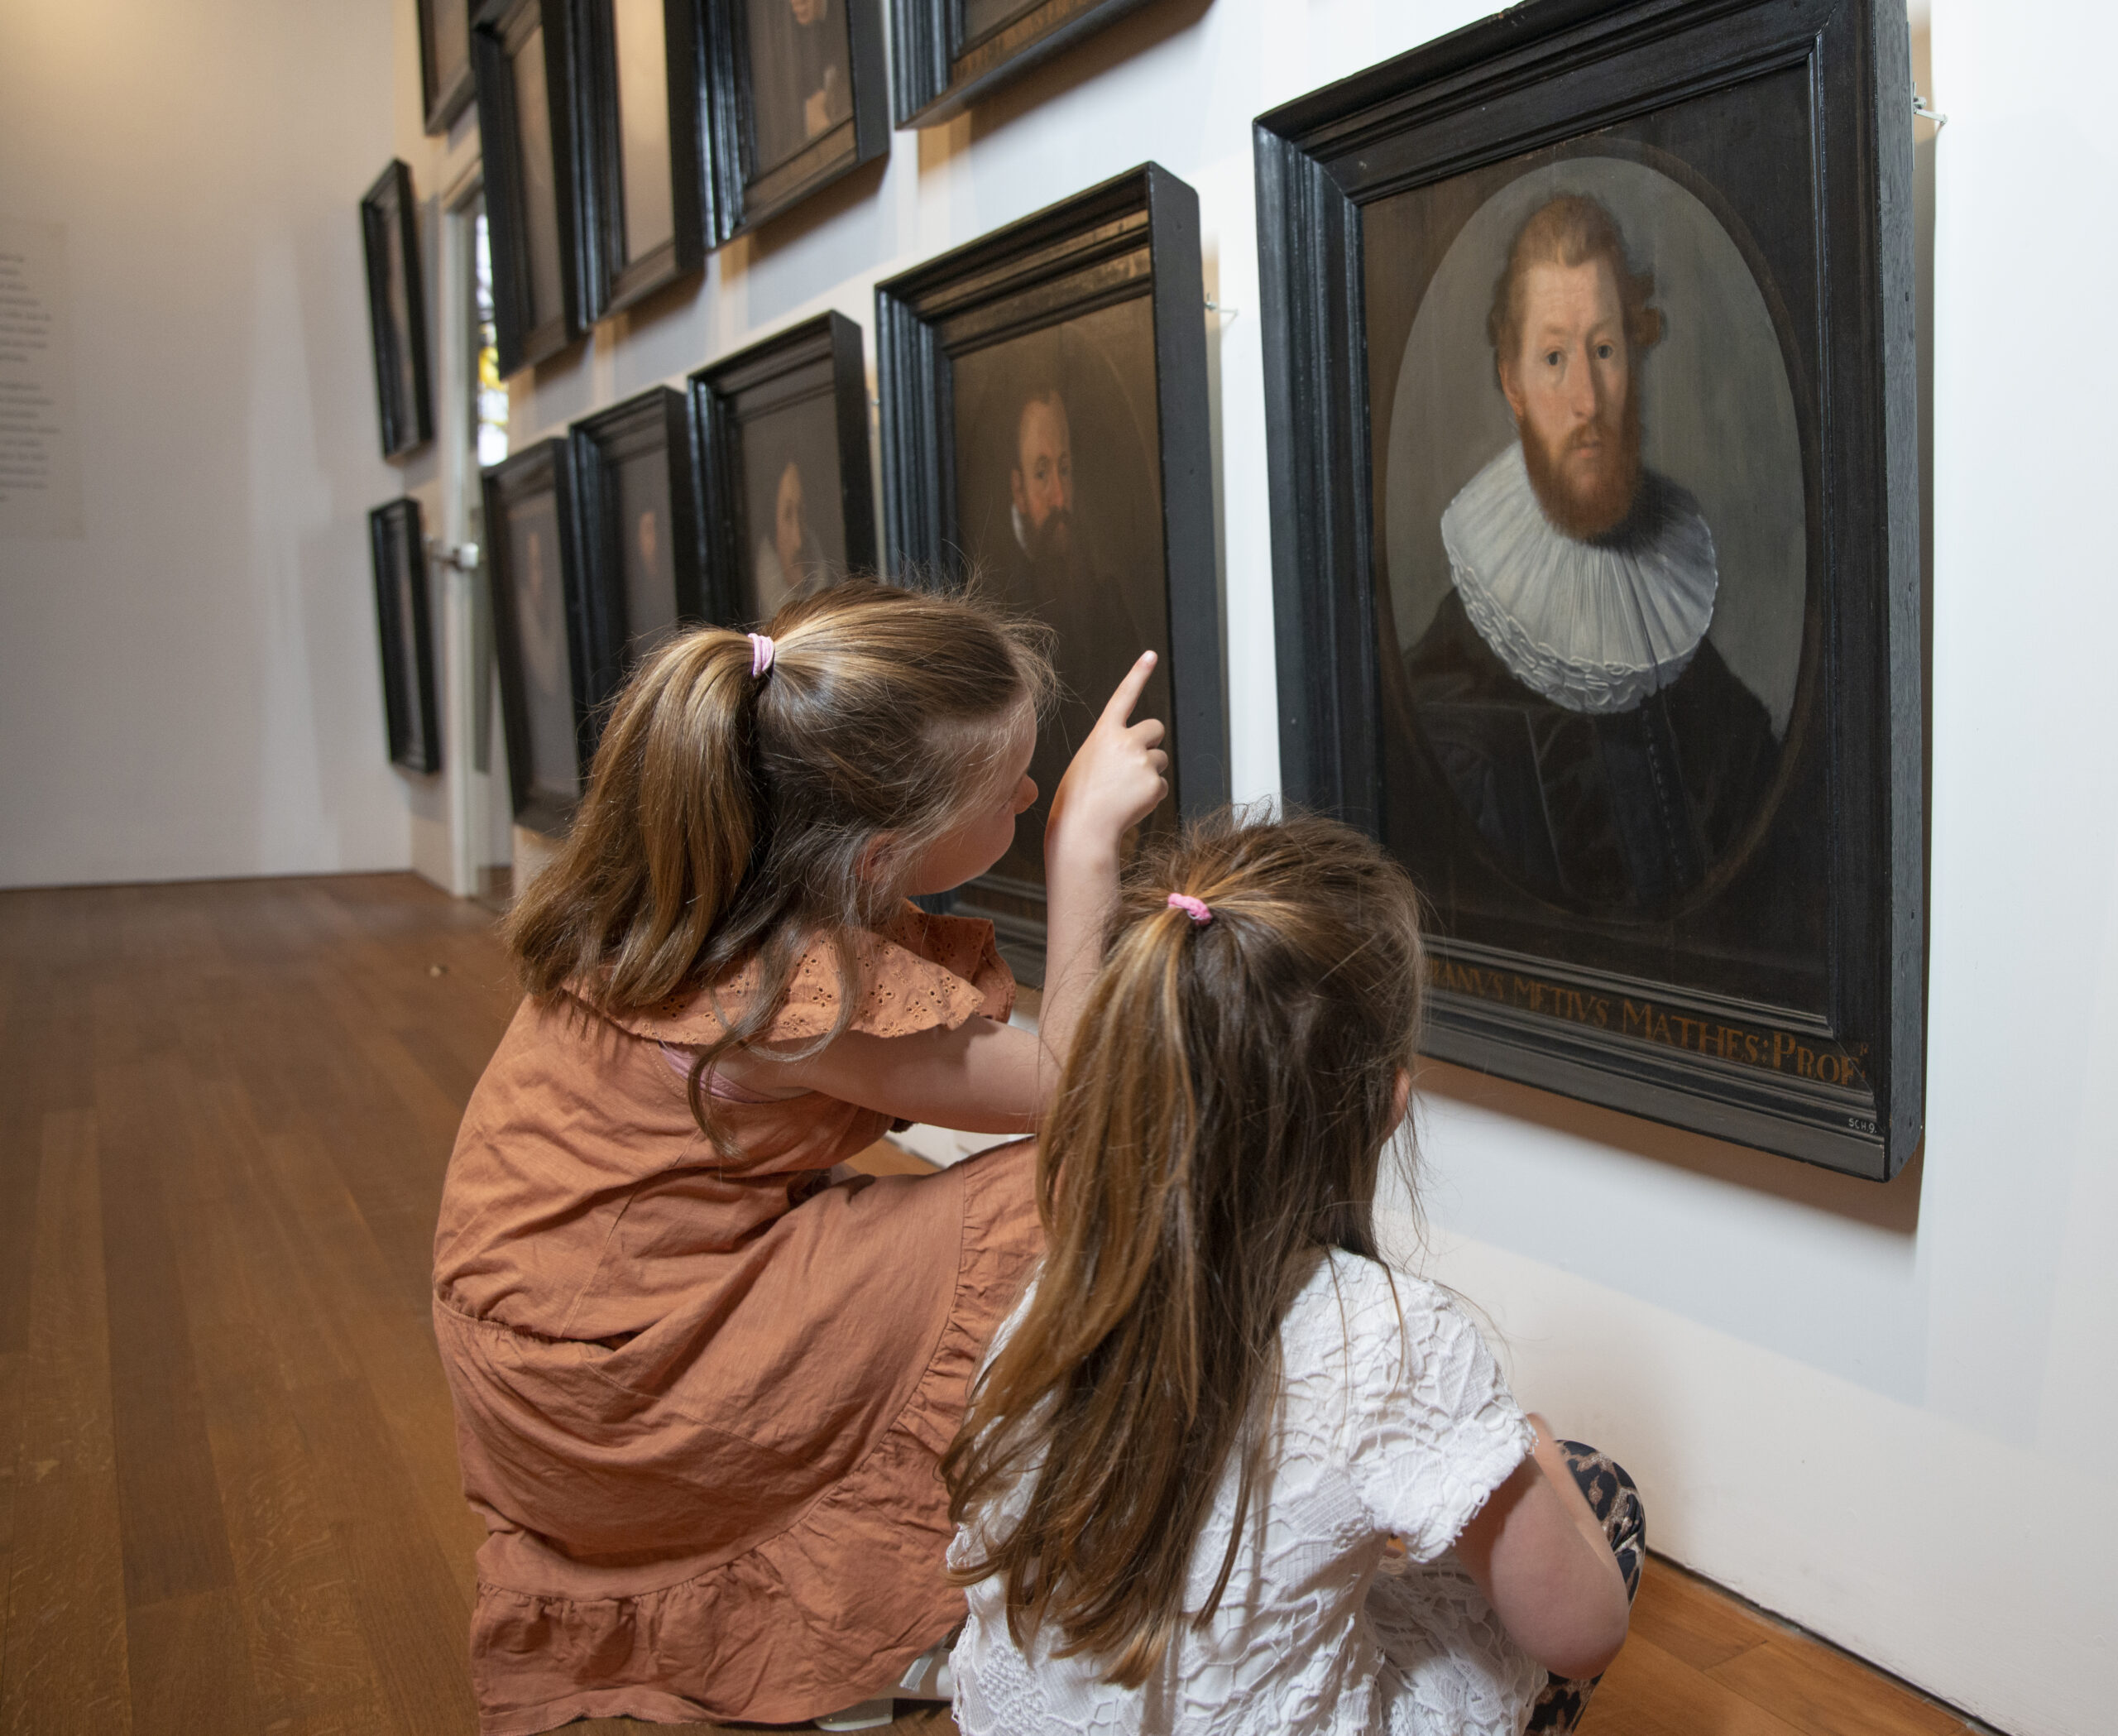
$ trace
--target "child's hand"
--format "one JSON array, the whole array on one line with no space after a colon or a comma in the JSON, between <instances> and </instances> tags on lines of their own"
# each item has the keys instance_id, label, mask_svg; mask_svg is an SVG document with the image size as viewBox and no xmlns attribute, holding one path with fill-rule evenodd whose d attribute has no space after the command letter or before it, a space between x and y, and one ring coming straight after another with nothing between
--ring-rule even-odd
<instances>
[{"instance_id":1,"label":"child's hand","mask_svg":"<svg viewBox=\"0 0 2118 1736\"><path fill-rule=\"evenodd\" d=\"M1151 717L1132 722L1129 716L1157 662L1155 652L1144 652L1113 693L1092 731L1075 755L1054 794L1047 827L1047 856L1062 847L1115 855L1120 837L1150 813L1167 795L1168 755L1159 746L1166 733L1162 722Z\"/></svg>"}]
</instances>

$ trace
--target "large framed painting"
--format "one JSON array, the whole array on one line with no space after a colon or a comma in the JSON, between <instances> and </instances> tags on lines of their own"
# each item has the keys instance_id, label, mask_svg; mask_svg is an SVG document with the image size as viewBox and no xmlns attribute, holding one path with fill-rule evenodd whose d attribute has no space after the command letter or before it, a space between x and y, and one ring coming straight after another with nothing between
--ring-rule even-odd
<instances>
[{"instance_id":1,"label":"large framed painting","mask_svg":"<svg viewBox=\"0 0 2118 1736\"><path fill-rule=\"evenodd\" d=\"M583 557L584 693L597 713L632 666L683 622L700 619L699 524L688 410L684 393L659 386L576 423L572 426L573 472Z\"/></svg>"},{"instance_id":2,"label":"large framed painting","mask_svg":"<svg viewBox=\"0 0 2118 1736\"><path fill-rule=\"evenodd\" d=\"M707 21L713 219L719 241L753 229L889 151L881 0L704 0Z\"/></svg>"},{"instance_id":3,"label":"large framed painting","mask_svg":"<svg viewBox=\"0 0 2118 1736\"><path fill-rule=\"evenodd\" d=\"M472 18L472 47L492 261L496 347L503 376L558 354L577 340L597 316L600 282L587 134L579 22L573 0L486 0Z\"/></svg>"},{"instance_id":4,"label":"large framed painting","mask_svg":"<svg viewBox=\"0 0 2118 1736\"><path fill-rule=\"evenodd\" d=\"M434 432L424 290L416 206L410 168L394 159L360 202L381 447L386 458L407 454L431 439Z\"/></svg>"},{"instance_id":5,"label":"large framed painting","mask_svg":"<svg viewBox=\"0 0 2118 1736\"><path fill-rule=\"evenodd\" d=\"M893 0L894 56L893 70L894 117L898 127L924 127L943 122L1032 68L1140 7L1145 0Z\"/></svg>"},{"instance_id":6,"label":"large framed painting","mask_svg":"<svg viewBox=\"0 0 2118 1736\"><path fill-rule=\"evenodd\" d=\"M558 437L532 444L482 472L482 485L502 714L515 815L520 824L549 835L563 834L572 820L594 749L592 642L586 620L577 513L569 440Z\"/></svg>"},{"instance_id":7,"label":"large framed painting","mask_svg":"<svg viewBox=\"0 0 2118 1736\"><path fill-rule=\"evenodd\" d=\"M1226 802L1229 784L1211 487L1198 204L1190 186L1151 163L877 286L888 570L920 583L974 583L1052 627L1064 697L1031 762L1039 794L1005 858L958 895L961 909L992 919L1011 962L1031 981L1042 980L1044 928L1042 822L1060 775L1115 686L1144 649L1162 654L1139 709L1167 723L1174 798L1147 822L1158 827Z\"/></svg>"},{"instance_id":8,"label":"large framed painting","mask_svg":"<svg viewBox=\"0 0 2118 1736\"><path fill-rule=\"evenodd\" d=\"M1430 1053L1494 1073L1868 1177L1894 1175L1921 1139L1924 1030L1921 630L1911 285L1911 145L1905 16L1892 0L1536 0L1262 117L1257 126L1283 785L1287 798L1368 826L1410 866L1432 905Z\"/></svg>"},{"instance_id":9,"label":"large framed painting","mask_svg":"<svg viewBox=\"0 0 2118 1736\"><path fill-rule=\"evenodd\" d=\"M442 768L432 625L422 516L418 501L407 497L391 501L369 513L370 544L376 607L387 746L391 761L411 771L430 774Z\"/></svg>"},{"instance_id":10,"label":"large framed painting","mask_svg":"<svg viewBox=\"0 0 2118 1736\"><path fill-rule=\"evenodd\" d=\"M698 371L689 381L698 444L707 607L712 620L745 628L768 621L785 602L852 573L876 571L877 558L866 380L861 329L844 315L831 311Z\"/></svg>"},{"instance_id":11,"label":"large framed painting","mask_svg":"<svg viewBox=\"0 0 2118 1736\"><path fill-rule=\"evenodd\" d=\"M425 130L429 134L444 133L472 99L473 86L469 48L469 0L418 0L417 8Z\"/></svg>"},{"instance_id":12,"label":"large framed painting","mask_svg":"<svg viewBox=\"0 0 2118 1736\"><path fill-rule=\"evenodd\" d=\"M706 249L703 196L705 53L701 0L573 0L588 98L584 105L595 233L598 318L621 311L702 267Z\"/></svg>"}]
</instances>

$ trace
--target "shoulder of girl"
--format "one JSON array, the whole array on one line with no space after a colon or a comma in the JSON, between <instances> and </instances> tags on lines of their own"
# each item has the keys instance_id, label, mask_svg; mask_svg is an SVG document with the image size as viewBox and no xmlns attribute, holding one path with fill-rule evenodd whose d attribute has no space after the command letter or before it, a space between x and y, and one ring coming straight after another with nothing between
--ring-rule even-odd
<instances>
[{"instance_id":1,"label":"shoulder of girl","mask_svg":"<svg viewBox=\"0 0 2118 1736\"><path fill-rule=\"evenodd\" d=\"M1013 1005L1013 980L999 956L990 923L928 914L908 903L876 930L857 930L848 936L853 1004L845 1029L885 1038L955 1026L980 1013L1004 1021ZM755 961L712 985L682 991L653 1006L602 1015L630 1034L659 1042L700 1044L715 1042L755 990L759 972ZM800 1043L827 1034L837 1022L849 988L841 974L841 949L831 939L820 938L807 948L794 968L783 1005L758 1040L772 1043ZM593 995L573 990L592 1005Z\"/></svg>"}]
</instances>

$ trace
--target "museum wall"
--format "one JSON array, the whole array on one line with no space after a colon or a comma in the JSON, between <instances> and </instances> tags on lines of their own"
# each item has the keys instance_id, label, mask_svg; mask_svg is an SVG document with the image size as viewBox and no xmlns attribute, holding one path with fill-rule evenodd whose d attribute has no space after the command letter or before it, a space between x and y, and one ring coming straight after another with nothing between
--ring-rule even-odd
<instances>
[{"instance_id":1,"label":"museum wall","mask_svg":"<svg viewBox=\"0 0 2118 1736\"><path fill-rule=\"evenodd\" d=\"M1943 0L1934 8L1932 97L1952 117L1938 144L1934 384L1933 1081L1925 1155L1887 1187L1842 1177L1436 1065L1422 1116L1427 1258L1493 1316L1525 1398L1615 1451L1640 1475L1658 1548L2012 1732L2080 1732L2105 1722L2117 1623L2106 1560L2117 1527L2118 1279L2098 1249L2118 1234L2118 820L2110 758L2077 723L2118 621L2101 532L2111 443L2094 405L2056 362L2069 340L2049 285L2113 281L2110 228L2076 221L2073 189L2099 183L2111 156L2092 82L2118 42L2109 14L2084 0ZM1270 796L1278 783L1250 121L1262 111L1479 15L1477 4L1163 0L949 127L895 137L889 161L714 257L704 287L603 328L582 351L516 382L517 436L528 439L830 307L870 330L876 281L1152 157L1200 190L1208 293L1230 311L1208 314L1234 784L1239 797Z\"/></svg>"},{"instance_id":2,"label":"museum wall","mask_svg":"<svg viewBox=\"0 0 2118 1736\"><path fill-rule=\"evenodd\" d=\"M397 492L397 474L378 454L356 202L391 156L397 49L387 3L322 7L290 0L70 0L63 7L0 0L0 218L62 225L82 507L79 535L0 540L0 886L403 867L408 851L408 789L386 762L364 514Z\"/></svg>"},{"instance_id":3,"label":"museum wall","mask_svg":"<svg viewBox=\"0 0 2118 1736\"><path fill-rule=\"evenodd\" d=\"M1423 1259L1491 1316L1524 1400L1616 1453L1640 1478L1658 1549L2005 1729L2042 1736L2102 1727L2118 1647L2109 1546L2118 1532L2118 771L2087 719L2118 626L2104 506L2114 448L2069 288L2118 281L2111 225L2080 214L2113 167L2098 80L2118 50L2118 20L2094 0L1934 0L1930 97L1951 120L1923 160L1933 167L1931 1077L1924 1153L1887 1187L1854 1181L1436 1064L1420 1114ZM338 7L0 2L0 209L68 223L87 483L84 538L0 544L0 884L407 866L436 820L433 787L385 765L363 514L402 485L439 509L432 453L394 468L377 458L354 202L393 150L411 164L433 237L437 197L476 160L475 123L441 141L421 136L412 0ZM1198 189L1204 227L1208 344L1234 779L1238 798L1271 797L1278 782L1251 122L1257 113L1479 16L1476 0L1160 0L951 125L894 137L889 158L713 257L706 271L512 385L513 437L524 441L830 308L872 331L876 281L1149 158Z\"/></svg>"}]
</instances>

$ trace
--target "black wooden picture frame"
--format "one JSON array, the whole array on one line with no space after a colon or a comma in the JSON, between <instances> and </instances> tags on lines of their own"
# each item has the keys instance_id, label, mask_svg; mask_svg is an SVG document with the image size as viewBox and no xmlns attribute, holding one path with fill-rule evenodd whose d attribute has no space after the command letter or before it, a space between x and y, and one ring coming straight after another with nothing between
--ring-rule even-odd
<instances>
[{"instance_id":1,"label":"black wooden picture frame","mask_svg":"<svg viewBox=\"0 0 2118 1736\"><path fill-rule=\"evenodd\" d=\"M425 132L430 135L444 134L473 98L473 82L469 46L470 0L417 0Z\"/></svg>"},{"instance_id":2,"label":"black wooden picture frame","mask_svg":"<svg viewBox=\"0 0 2118 1736\"><path fill-rule=\"evenodd\" d=\"M573 424L568 435L582 560L583 693L596 719L641 655L675 628L702 619L699 561L700 527L691 420L685 393L658 386Z\"/></svg>"},{"instance_id":3,"label":"black wooden picture frame","mask_svg":"<svg viewBox=\"0 0 2118 1736\"><path fill-rule=\"evenodd\" d=\"M893 0L893 108L897 127L923 128L945 122L1020 75L1144 4L1147 0Z\"/></svg>"},{"instance_id":4,"label":"black wooden picture frame","mask_svg":"<svg viewBox=\"0 0 2118 1736\"><path fill-rule=\"evenodd\" d=\"M1016 852L956 895L963 909L992 918L1009 961L1032 981L1042 976L1042 813L1066 758L1138 652L1161 639L1166 653L1140 708L1169 723L1174 801L1147 823L1162 827L1226 803L1229 774L1212 486L1198 201L1192 188L1152 162L877 285L887 570L908 583L951 584L977 578L1020 607L1019 589L1057 630L1057 659L1071 699L1038 738L1039 806L1018 822ZM1061 492L1038 497L1033 474L1066 478ZM1160 571L1143 572L1143 552L1159 545Z\"/></svg>"},{"instance_id":5,"label":"black wooden picture frame","mask_svg":"<svg viewBox=\"0 0 2118 1736\"><path fill-rule=\"evenodd\" d=\"M832 13L843 17L847 41L845 65L849 88L846 113L790 154L761 163L755 55L765 50L750 30L752 0L704 0L709 114L709 216L716 245L758 228L855 170L886 155L891 131L886 94L882 0L822 0L827 28ZM789 0L768 0L774 7L785 7Z\"/></svg>"},{"instance_id":6,"label":"black wooden picture frame","mask_svg":"<svg viewBox=\"0 0 2118 1736\"><path fill-rule=\"evenodd\" d=\"M374 509L369 515L370 544L376 609L387 747L391 762L414 772L431 774L442 768L436 669L422 516L418 501L406 496Z\"/></svg>"},{"instance_id":7,"label":"black wooden picture frame","mask_svg":"<svg viewBox=\"0 0 2118 1736\"><path fill-rule=\"evenodd\" d=\"M1432 906L1427 1052L1493 1074L1865 1177L1895 1176L1922 1139L1925 1043L1921 636L1908 26L1895 0L1534 0L1262 117L1255 126L1283 791L1287 801L1364 825L1406 858ZM1646 697L1533 694L1549 645L1490 612L1496 573L1524 612L1569 592L1576 549L1605 563L1684 537L1699 583L1684 662L1650 659ZM1616 529L1567 530L1570 485L1529 463L1532 444L1585 476L1606 460L1550 443L1529 393L1607 367L1642 460ZM1555 309L1532 237L1593 219L1596 201L1626 253L1550 256L1611 295L1601 348L1512 331ZM1768 725L1751 796L1709 832L1699 775L1739 733L1670 722L1712 682ZM1595 869L1554 768L1603 782L1609 836L1633 851L1622 897L1587 896ZM1473 411L1515 437L1470 484L1441 469ZM1688 451L1641 448L1637 408L1652 388L1694 436ZM1670 225L1652 257L1634 260L1621 212L1633 187ZM1505 465L1539 489L1507 552L1480 527L1500 523ZM1712 491L1760 487L1770 454L1786 482L1768 507L1710 519ZM1658 882L1634 818L1677 814L1666 840L1694 858ZM1756 354L1771 391L1737 393L1708 352ZM1746 701L1737 662L1772 635L1781 659ZM1445 370L1473 352L1483 398L1442 391ZM1782 558L1737 564L1755 524L1774 526ZM1773 448L1723 430L1785 424ZM1754 308L1757 339L1714 307Z\"/></svg>"},{"instance_id":8,"label":"black wooden picture frame","mask_svg":"<svg viewBox=\"0 0 2118 1736\"><path fill-rule=\"evenodd\" d=\"M836 536L827 525L818 537L803 530L801 539L828 551L835 545L844 552L826 578L877 569L877 542L870 453L867 381L861 328L841 314L831 310L694 372L688 382L698 452L704 606L709 618L721 624L748 627L771 616L759 546L768 533L747 503L764 490L750 470L797 448L800 433L771 442L767 431L792 418L828 419L837 487L826 491L810 480L807 488L827 498L802 499L802 472L796 472L797 512L836 515ZM788 583L775 549L774 577ZM784 489L773 478L775 505Z\"/></svg>"},{"instance_id":9,"label":"black wooden picture frame","mask_svg":"<svg viewBox=\"0 0 2118 1736\"><path fill-rule=\"evenodd\" d=\"M362 198L360 205L381 449L386 458L405 455L432 439L434 429L424 295L416 204L409 166L394 159Z\"/></svg>"},{"instance_id":10,"label":"black wooden picture frame","mask_svg":"<svg viewBox=\"0 0 2118 1736\"><path fill-rule=\"evenodd\" d=\"M482 472L487 557L513 810L519 824L554 837L566 831L584 785L597 742L596 693L591 681L597 643L587 617L577 496L569 439L558 436L531 444Z\"/></svg>"},{"instance_id":11,"label":"black wooden picture frame","mask_svg":"<svg viewBox=\"0 0 2118 1736\"><path fill-rule=\"evenodd\" d=\"M582 75L578 16L573 0L486 0L472 19L472 46L492 257L496 332L501 373L506 376L558 354L578 339L600 314L601 266L588 152L587 81Z\"/></svg>"},{"instance_id":12,"label":"black wooden picture frame","mask_svg":"<svg viewBox=\"0 0 2118 1736\"><path fill-rule=\"evenodd\" d=\"M585 86L585 138L598 282L593 300L599 319L621 311L702 268L707 248L704 0L571 0ZM628 127L625 30L651 31L659 17L662 79L648 137L659 126L667 166L628 164L628 135L639 141L642 129ZM647 55L634 60L653 84L652 45Z\"/></svg>"}]
</instances>

